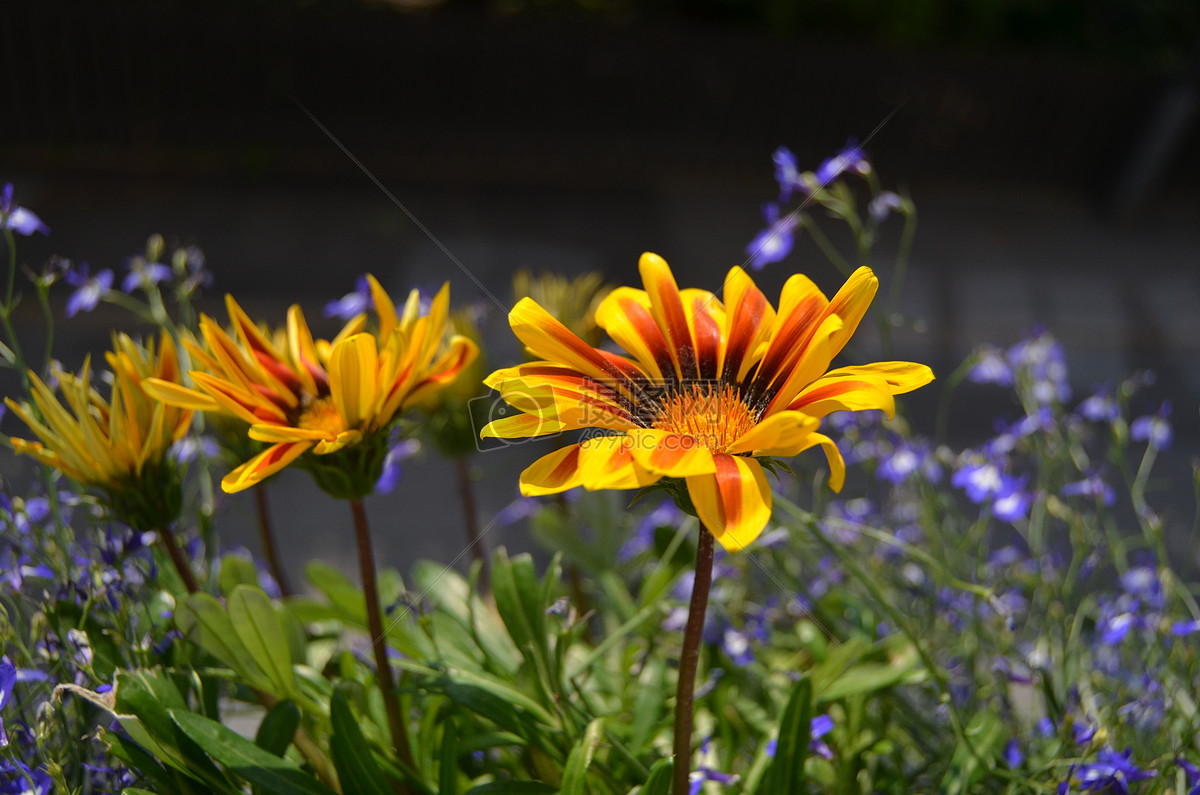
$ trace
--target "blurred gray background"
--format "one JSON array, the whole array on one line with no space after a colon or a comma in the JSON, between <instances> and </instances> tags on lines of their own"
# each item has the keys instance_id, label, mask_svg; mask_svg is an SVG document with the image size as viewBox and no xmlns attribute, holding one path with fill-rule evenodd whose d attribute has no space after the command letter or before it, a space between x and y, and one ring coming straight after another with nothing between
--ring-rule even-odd
<instances>
[{"instance_id":1,"label":"blurred gray background","mask_svg":"<svg viewBox=\"0 0 1200 795\"><path fill-rule=\"evenodd\" d=\"M915 323L897 336L896 357L929 363L944 376L981 342L1009 345L1042 324L1065 344L1077 396L1145 367L1159 376L1140 407L1148 413L1169 397L1177 436L1153 499L1180 535L1192 524L1191 465L1200 431L1200 148L1197 50L1200 12L1194 4L950 2L919 3L640 2L420 3L304 2L131 3L108 6L0 1L0 178L53 229L51 236L19 240L19 260L36 268L53 254L120 271L153 232L203 248L216 279L202 306L223 319L221 296L230 291L257 318L279 324L294 301L326 332L320 309L369 270L394 292L450 281L455 302L491 302L475 281L508 304L513 270L603 271L613 283L631 283L641 251L655 251L670 261L681 284L715 289L763 224L759 205L776 197L770 153L787 144L807 169L890 118L865 147L885 186L911 193L921 217L901 309ZM367 501L382 563L406 569L416 557L452 561L464 547L453 469L427 448L394 493ZM318 557L354 570L349 511L317 492L304 473L285 472L272 482L270 498L290 569ZM492 522L516 495L516 474L550 443L532 443L474 457L486 545L528 548L526 529ZM127 315L108 306L59 324L55 355L71 368L106 346L110 329L130 327ZM951 441L962 446L986 439L994 418L1018 411L998 388L966 387L952 406ZM791 257L755 276L770 297L790 273L804 271L831 294L842 279L803 236ZM219 522L224 540L256 549L251 500L229 497ZM492 305L487 337L495 367L520 355L499 307ZM461 270L301 109L309 110L462 264ZM932 431L938 384L905 399L920 429ZM34 302L26 300L14 320L35 352L42 332ZM899 224L893 221L877 250L885 291ZM20 480L22 464L3 456L0 472ZM5 433L26 433L11 415L2 422ZM5 395L17 384L3 372ZM829 225L839 246L850 240Z\"/></svg>"}]
</instances>

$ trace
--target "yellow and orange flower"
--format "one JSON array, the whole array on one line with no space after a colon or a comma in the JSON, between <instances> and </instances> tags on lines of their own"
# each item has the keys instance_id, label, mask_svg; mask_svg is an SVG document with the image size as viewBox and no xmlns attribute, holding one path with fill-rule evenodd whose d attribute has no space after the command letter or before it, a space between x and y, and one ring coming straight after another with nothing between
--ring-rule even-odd
<instances>
[{"instance_id":1,"label":"yellow and orange flower","mask_svg":"<svg viewBox=\"0 0 1200 795\"><path fill-rule=\"evenodd\" d=\"M483 429L483 437L522 438L585 428L600 429L603 434L555 451L534 462L520 477L525 496L552 494L582 485L586 489L639 488L668 477L681 479L702 523L728 551L739 551L757 537L770 518L772 498L759 457L790 457L819 444L829 460L833 490L841 490L846 465L832 439L818 432L821 417L838 410L882 409L892 417L895 396L928 383L934 376L927 366L905 362L885 362L826 370L854 332L878 289L878 281L869 268L859 268L830 301L805 275L794 275L784 285L777 312L739 266L728 272L722 302L707 290L679 289L665 260L646 252L638 263L645 290L621 287L609 294L597 309L596 321L630 357L590 347L531 299L521 300L509 314L514 333L539 361L496 371L485 381L521 414L497 420Z\"/></svg>"},{"instance_id":2,"label":"yellow and orange flower","mask_svg":"<svg viewBox=\"0 0 1200 795\"><path fill-rule=\"evenodd\" d=\"M144 505L146 497L160 498L164 495L136 494L132 492L168 489L173 476L161 471L168 448L187 434L193 412L163 405L144 394L142 385L152 377L166 383L179 381L180 373L176 348L169 335L164 332L156 352L153 342L143 345L124 334L114 336L114 349L105 354L112 376L110 397L106 400L92 384L90 359L86 361L79 375L66 372L55 373L65 406L48 385L31 372L33 406L5 398L5 402L29 427L41 441L11 438L16 452L30 455L81 484L105 492L114 506ZM140 525L139 518L156 525L176 518L156 509L153 517L124 515L120 518Z\"/></svg>"},{"instance_id":3,"label":"yellow and orange flower","mask_svg":"<svg viewBox=\"0 0 1200 795\"><path fill-rule=\"evenodd\" d=\"M350 320L332 341L314 339L298 305L288 311L285 345L275 342L256 325L231 296L226 301L232 324L232 336L210 317L200 318L201 343L184 342L197 368L189 371L195 389L164 381L150 381L145 388L150 394L168 404L201 411L234 415L249 425L248 437L270 446L226 475L221 484L226 492L242 491L289 465L307 452L321 457L364 442L378 443L394 419L409 407L452 382L477 354L477 346L462 336L445 337L449 306L448 284L433 299L428 314L421 315L418 291L413 290L400 314L375 277L368 277L379 327L375 333L367 332L365 314Z\"/></svg>"}]
</instances>

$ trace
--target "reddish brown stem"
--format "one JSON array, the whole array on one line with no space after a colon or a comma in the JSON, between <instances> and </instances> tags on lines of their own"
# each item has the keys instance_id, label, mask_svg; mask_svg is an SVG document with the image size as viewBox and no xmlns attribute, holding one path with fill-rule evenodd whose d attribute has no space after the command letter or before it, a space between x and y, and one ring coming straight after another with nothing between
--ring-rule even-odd
<instances>
[{"instance_id":1,"label":"reddish brown stem","mask_svg":"<svg viewBox=\"0 0 1200 795\"><path fill-rule=\"evenodd\" d=\"M195 593L200 590L198 583L183 552L177 543L172 531L168 528L161 528L158 532L159 537L181 579L189 593Z\"/></svg>"},{"instance_id":2,"label":"reddish brown stem","mask_svg":"<svg viewBox=\"0 0 1200 795\"><path fill-rule=\"evenodd\" d=\"M695 574L679 666L674 725L674 742L673 795L688 795L691 754L691 740L693 724L694 686L705 617L711 584L714 552L712 535L701 526L696 561Z\"/></svg>"},{"instance_id":3,"label":"reddish brown stem","mask_svg":"<svg viewBox=\"0 0 1200 795\"><path fill-rule=\"evenodd\" d=\"M275 538L265 486L260 484L253 489L257 508L261 543L272 575L278 585L281 595L285 597L290 596L292 592L280 560L279 552Z\"/></svg>"},{"instance_id":4,"label":"reddish brown stem","mask_svg":"<svg viewBox=\"0 0 1200 795\"><path fill-rule=\"evenodd\" d=\"M383 627L373 550L365 509L359 498L350 500L355 526L362 584L365 598L369 633L376 664L378 681L382 694L394 748L399 759L411 768L415 769L407 728L397 695L395 681L388 657L386 635Z\"/></svg>"},{"instance_id":5,"label":"reddish brown stem","mask_svg":"<svg viewBox=\"0 0 1200 795\"><path fill-rule=\"evenodd\" d=\"M480 588L485 591L487 587L487 574L485 554L479 527L477 510L468 460L464 457L454 459L458 480L460 498L463 508L467 537L473 560L481 562L480 581Z\"/></svg>"}]
</instances>

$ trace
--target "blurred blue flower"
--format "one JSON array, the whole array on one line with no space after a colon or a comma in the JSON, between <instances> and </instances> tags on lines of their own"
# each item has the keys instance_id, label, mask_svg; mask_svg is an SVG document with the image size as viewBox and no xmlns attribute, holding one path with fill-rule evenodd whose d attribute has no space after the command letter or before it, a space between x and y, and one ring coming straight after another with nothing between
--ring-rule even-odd
<instances>
[{"instance_id":1,"label":"blurred blue flower","mask_svg":"<svg viewBox=\"0 0 1200 795\"><path fill-rule=\"evenodd\" d=\"M5 657L0 663L0 748L6 747L9 742L4 726L3 713L4 708L11 697L17 677L16 667Z\"/></svg>"},{"instance_id":2,"label":"blurred blue flower","mask_svg":"<svg viewBox=\"0 0 1200 795\"><path fill-rule=\"evenodd\" d=\"M335 317L348 320L370 309L373 305L369 283L366 275L359 275L355 282L355 289L341 298L327 303L324 309L324 315L331 318Z\"/></svg>"},{"instance_id":3,"label":"blurred blue flower","mask_svg":"<svg viewBox=\"0 0 1200 795\"><path fill-rule=\"evenodd\" d=\"M978 461L961 466L951 478L952 485L964 490L968 498L975 504L980 504L988 499L1011 491L1014 479L1004 474L998 465L990 461Z\"/></svg>"},{"instance_id":4,"label":"blurred blue flower","mask_svg":"<svg viewBox=\"0 0 1200 795\"><path fill-rule=\"evenodd\" d=\"M882 457L876 472L876 477L898 485L908 481L915 473L920 472L929 482L938 482L942 474L941 466L931 453L928 444L903 440L895 446L891 454Z\"/></svg>"},{"instance_id":5,"label":"blurred blue flower","mask_svg":"<svg viewBox=\"0 0 1200 795\"><path fill-rule=\"evenodd\" d=\"M775 165L775 178L780 188L779 202L785 204L789 201L794 191L798 189L803 189L803 184L795 155L787 147L781 146L773 153L773 161Z\"/></svg>"},{"instance_id":6,"label":"blurred blue flower","mask_svg":"<svg viewBox=\"0 0 1200 795\"><path fill-rule=\"evenodd\" d=\"M847 171L854 171L861 174L869 173L870 166L861 148L852 138L841 151L821 163L814 173L817 183L822 187L827 186Z\"/></svg>"},{"instance_id":7,"label":"blurred blue flower","mask_svg":"<svg viewBox=\"0 0 1200 795\"><path fill-rule=\"evenodd\" d=\"M1121 584L1126 593L1133 597L1143 601L1155 610L1161 609L1165 602L1163 586L1157 570L1150 566L1133 566L1121 575Z\"/></svg>"},{"instance_id":8,"label":"blurred blue flower","mask_svg":"<svg viewBox=\"0 0 1200 795\"><path fill-rule=\"evenodd\" d=\"M813 717L810 723L810 740L809 751L821 756L826 759L832 759L833 755L829 746L820 739L831 731L834 726L832 718L826 713ZM766 751L767 755L773 758L777 750L777 738L773 738L767 742Z\"/></svg>"},{"instance_id":9,"label":"blurred blue flower","mask_svg":"<svg viewBox=\"0 0 1200 795\"><path fill-rule=\"evenodd\" d=\"M375 486L376 493L386 494L394 490L402 477L402 462L418 454L420 450L420 442L416 439L411 438L398 440L391 445L386 455L382 472Z\"/></svg>"},{"instance_id":10,"label":"blurred blue flower","mask_svg":"<svg viewBox=\"0 0 1200 795\"><path fill-rule=\"evenodd\" d=\"M1079 414L1085 418L1094 422L1115 422L1120 416L1120 407L1115 397L1106 389L1100 389L1080 403L1077 410Z\"/></svg>"},{"instance_id":11,"label":"blurred blue flower","mask_svg":"<svg viewBox=\"0 0 1200 795\"><path fill-rule=\"evenodd\" d=\"M1107 747L1100 750L1097 762L1081 764L1074 774L1083 790L1095 792L1108 791L1122 795L1130 795L1129 784L1155 777L1158 773L1141 769L1131 760L1131 749L1127 748L1121 754Z\"/></svg>"},{"instance_id":12,"label":"blurred blue flower","mask_svg":"<svg viewBox=\"0 0 1200 795\"><path fill-rule=\"evenodd\" d=\"M76 289L69 298L66 305L66 316L69 318L82 311L91 311L98 305L101 299L111 291L114 275L112 271L108 269L102 270L93 277L89 273L88 265L85 261L76 269L68 270L65 279Z\"/></svg>"},{"instance_id":13,"label":"blurred blue flower","mask_svg":"<svg viewBox=\"0 0 1200 795\"><path fill-rule=\"evenodd\" d=\"M1184 621L1173 623L1169 631L1173 636L1180 637L1200 632L1200 620L1193 620L1189 621Z\"/></svg>"},{"instance_id":14,"label":"blurred blue flower","mask_svg":"<svg viewBox=\"0 0 1200 795\"><path fill-rule=\"evenodd\" d=\"M50 229L34 213L22 207L16 205L13 199L13 183L6 183L0 191L0 227L6 228L24 236L30 236L36 231L48 236Z\"/></svg>"},{"instance_id":15,"label":"blurred blue flower","mask_svg":"<svg viewBox=\"0 0 1200 795\"><path fill-rule=\"evenodd\" d=\"M1100 501L1107 506L1111 506L1115 501L1115 491L1098 473L1094 473L1083 479L1064 485L1060 491L1061 496L1083 496Z\"/></svg>"},{"instance_id":16,"label":"blurred blue flower","mask_svg":"<svg viewBox=\"0 0 1200 795\"><path fill-rule=\"evenodd\" d=\"M763 206L763 213L768 225L753 238L745 249L751 267L756 270L760 270L767 265L782 260L792 251L795 241L795 231L798 225L798 214L790 213L781 217L779 206L773 202Z\"/></svg>"},{"instance_id":17,"label":"blurred blue flower","mask_svg":"<svg viewBox=\"0 0 1200 795\"><path fill-rule=\"evenodd\" d=\"M498 515L498 521L505 526L512 524L535 515L541 510L542 504L534 497L518 497L502 509Z\"/></svg>"},{"instance_id":18,"label":"blurred blue flower","mask_svg":"<svg viewBox=\"0 0 1200 795\"><path fill-rule=\"evenodd\" d=\"M677 527L684 516L672 499L668 498L663 500L640 521L632 534L622 545L618 551L617 558L619 562L627 562L643 552L653 548L656 530L660 527Z\"/></svg>"},{"instance_id":19,"label":"blurred blue flower","mask_svg":"<svg viewBox=\"0 0 1200 795\"><path fill-rule=\"evenodd\" d=\"M1177 757L1175 762L1184 772L1187 785L1189 786L1188 795L1200 795L1200 767L1198 767L1182 757Z\"/></svg>"},{"instance_id":20,"label":"blurred blue flower","mask_svg":"<svg viewBox=\"0 0 1200 795\"><path fill-rule=\"evenodd\" d=\"M1003 757L1006 765L1012 770L1020 768L1024 760L1024 755L1020 748L1016 738L1010 738L1005 747L1003 753Z\"/></svg>"},{"instance_id":21,"label":"blurred blue flower","mask_svg":"<svg viewBox=\"0 0 1200 795\"><path fill-rule=\"evenodd\" d=\"M24 763L20 761L0 762L0 792L9 793L16 795L48 795L52 790L53 782L48 772L42 766L32 770Z\"/></svg>"},{"instance_id":22,"label":"blurred blue flower","mask_svg":"<svg viewBox=\"0 0 1200 795\"><path fill-rule=\"evenodd\" d=\"M1132 422L1130 428L1130 436L1133 440L1146 442L1152 447L1159 450L1169 449L1173 440L1173 433L1171 425L1167 419L1171 412L1172 406L1170 401L1164 401L1159 410L1156 414L1139 417Z\"/></svg>"},{"instance_id":23,"label":"blurred blue flower","mask_svg":"<svg viewBox=\"0 0 1200 795\"><path fill-rule=\"evenodd\" d=\"M966 376L969 381L976 383L992 383L1004 386L1011 386L1014 382L1014 373L1001 349L988 345L975 352L975 361Z\"/></svg>"},{"instance_id":24,"label":"blurred blue flower","mask_svg":"<svg viewBox=\"0 0 1200 795\"><path fill-rule=\"evenodd\" d=\"M128 264L128 272L123 279L121 289L126 293L132 293L137 290L149 291L160 283L172 278L172 269L163 263L149 262L144 257L133 257Z\"/></svg>"},{"instance_id":25,"label":"blurred blue flower","mask_svg":"<svg viewBox=\"0 0 1200 795\"><path fill-rule=\"evenodd\" d=\"M1022 380L1028 384L1029 396L1038 404L1045 405L1069 400L1071 395L1067 370L1065 353L1060 343L1043 329L1039 328L1028 338L1017 343L1007 351L1008 363L1022 376Z\"/></svg>"},{"instance_id":26,"label":"blurred blue flower","mask_svg":"<svg viewBox=\"0 0 1200 795\"><path fill-rule=\"evenodd\" d=\"M877 223L882 223L891 212L898 211L903 207L903 199L897 194L890 191L882 191L872 199L868 206L868 215Z\"/></svg>"}]
</instances>

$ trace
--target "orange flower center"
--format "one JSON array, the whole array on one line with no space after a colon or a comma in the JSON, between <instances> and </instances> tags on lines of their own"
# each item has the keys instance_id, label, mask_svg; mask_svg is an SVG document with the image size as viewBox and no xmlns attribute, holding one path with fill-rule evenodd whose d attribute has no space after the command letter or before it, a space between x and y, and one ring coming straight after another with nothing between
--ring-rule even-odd
<instances>
[{"instance_id":1,"label":"orange flower center","mask_svg":"<svg viewBox=\"0 0 1200 795\"><path fill-rule=\"evenodd\" d=\"M313 399L305 405L296 423L297 427L305 429L320 430L335 435L346 429L341 417L331 396Z\"/></svg>"},{"instance_id":2,"label":"orange flower center","mask_svg":"<svg viewBox=\"0 0 1200 795\"><path fill-rule=\"evenodd\" d=\"M737 389L731 385L690 384L664 398L659 407L652 426L657 429L692 437L705 447L715 452L722 452L757 424L756 414L743 401Z\"/></svg>"}]
</instances>

